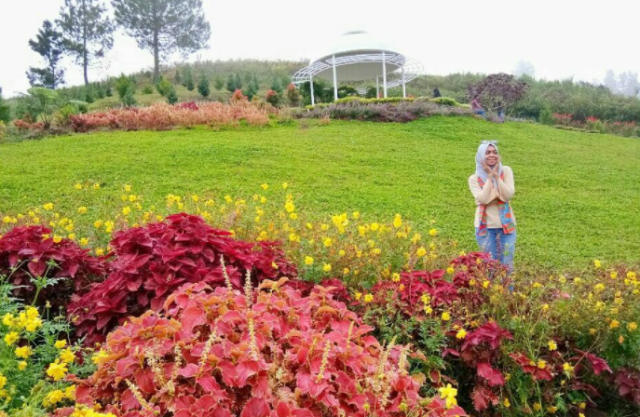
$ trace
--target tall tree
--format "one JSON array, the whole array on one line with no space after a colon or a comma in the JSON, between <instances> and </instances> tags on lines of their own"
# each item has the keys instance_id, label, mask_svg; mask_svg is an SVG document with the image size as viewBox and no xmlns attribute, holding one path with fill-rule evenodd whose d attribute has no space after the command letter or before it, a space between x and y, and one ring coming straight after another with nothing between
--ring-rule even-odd
<instances>
[{"instance_id":1,"label":"tall tree","mask_svg":"<svg viewBox=\"0 0 640 417\"><path fill-rule=\"evenodd\" d=\"M60 17L57 22L64 36L69 53L75 57L77 63L83 67L85 85L89 86L88 70L91 62L104 57L105 53L113 47L113 38L114 24L106 15L106 7L98 0L65 0L65 5L61 8Z\"/></svg>"},{"instance_id":2,"label":"tall tree","mask_svg":"<svg viewBox=\"0 0 640 417\"><path fill-rule=\"evenodd\" d=\"M112 4L115 10L115 19L118 25L122 26L128 35L135 38L139 47L151 51L154 56L154 83L159 77L160 60L177 50L186 55L208 46L208 42L211 33L210 26L202 12L202 0L112 0Z\"/></svg>"},{"instance_id":3,"label":"tall tree","mask_svg":"<svg viewBox=\"0 0 640 417\"><path fill-rule=\"evenodd\" d=\"M43 57L47 65L43 68L38 68L30 67L26 74L32 86L41 86L54 89L60 85L64 84L64 70L60 68L60 62L65 51L65 42L61 32L55 29L51 21L45 20L41 29L39 30L35 40L29 40L29 47Z\"/></svg>"}]
</instances>

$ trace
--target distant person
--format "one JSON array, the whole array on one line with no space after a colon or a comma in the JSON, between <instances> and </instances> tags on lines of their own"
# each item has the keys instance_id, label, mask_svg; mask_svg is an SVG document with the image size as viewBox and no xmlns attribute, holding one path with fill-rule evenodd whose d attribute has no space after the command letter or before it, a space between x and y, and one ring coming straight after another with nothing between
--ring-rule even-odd
<instances>
[{"instance_id":1,"label":"distant person","mask_svg":"<svg viewBox=\"0 0 640 417\"><path fill-rule=\"evenodd\" d=\"M479 95L475 94L471 102L471 109L474 113L483 117L485 117L486 113L479 101Z\"/></svg>"},{"instance_id":2,"label":"distant person","mask_svg":"<svg viewBox=\"0 0 640 417\"><path fill-rule=\"evenodd\" d=\"M515 192L514 178L512 169L507 166L503 166L498 152L497 141L483 141L478 148L476 156L476 172L468 178L469 187L477 205L475 220L476 239L482 251L491 255L492 259L498 260L511 271L513 267L513 261L516 239L516 227L514 214L510 202Z\"/></svg>"},{"instance_id":3,"label":"distant person","mask_svg":"<svg viewBox=\"0 0 640 417\"><path fill-rule=\"evenodd\" d=\"M433 98L437 98L441 97L441 94L438 87L436 87L433 91Z\"/></svg>"},{"instance_id":4,"label":"distant person","mask_svg":"<svg viewBox=\"0 0 640 417\"><path fill-rule=\"evenodd\" d=\"M502 103L501 101L500 101L495 109L497 111L498 119L498 123L504 123L505 121L505 107Z\"/></svg>"}]
</instances>

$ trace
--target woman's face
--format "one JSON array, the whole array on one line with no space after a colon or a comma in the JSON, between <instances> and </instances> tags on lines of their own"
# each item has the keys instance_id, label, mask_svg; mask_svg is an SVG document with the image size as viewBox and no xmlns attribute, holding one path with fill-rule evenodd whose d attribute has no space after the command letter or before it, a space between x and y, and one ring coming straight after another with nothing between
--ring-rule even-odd
<instances>
[{"instance_id":1,"label":"woman's face","mask_svg":"<svg viewBox=\"0 0 640 417\"><path fill-rule=\"evenodd\" d=\"M489 145L486 150L485 153L485 159L486 163L490 166L493 166L497 164L498 160L498 152L496 148L492 145Z\"/></svg>"}]
</instances>

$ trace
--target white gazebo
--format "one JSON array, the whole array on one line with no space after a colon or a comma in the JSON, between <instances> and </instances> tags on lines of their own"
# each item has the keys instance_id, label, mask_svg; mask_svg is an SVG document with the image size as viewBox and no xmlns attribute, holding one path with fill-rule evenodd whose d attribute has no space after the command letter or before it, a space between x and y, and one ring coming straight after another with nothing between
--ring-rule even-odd
<instances>
[{"instance_id":1,"label":"white gazebo","mask_svg":"<svg viewBox=\"0 0 640 417\"><path fill-rule=\"evenodd\" d=\"M406 97L406 83L411 81L421 74L423 68L421 63L391 49L386 45L370 36L366 31L353 31L346 33L339 38L332 47L327 50L317 59L311 61L309 65L294 74L292 81L295 85L310 83L312 105L315 104L313 85L314 77L333 82L335 100L338 99L338 86L341 81L350 82L376 80L377 97L380 97L380 86L382 82L383 97L387 97L389 88L402 86L403 97Z\"/></svg>"}]
</instances>

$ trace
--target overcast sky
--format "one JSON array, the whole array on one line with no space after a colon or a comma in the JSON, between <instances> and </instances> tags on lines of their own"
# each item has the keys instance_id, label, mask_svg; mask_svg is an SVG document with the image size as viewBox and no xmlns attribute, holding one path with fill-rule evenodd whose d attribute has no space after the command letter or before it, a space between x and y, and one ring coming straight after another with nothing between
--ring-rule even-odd
<instances>
[{"instance_id":1,"label":"overcast sky","mask_svg":"<svg viewBox=\"0 0 640 417\"><path fill-rule=\"evenodd\" d=\"M537 78L560 79L572 77L576 80L601 81L607 70L640 72L639 32L640 1L587 0L579 1L558 0L464 1L405 1L303 0L291 1L203 0L205 13L212 27L210 48L200 52L199 59L259 58L264 59L307 59L340 34L353 30L367 30L400 52L421 61L429 74L444 74L458 72L512 72L518 61L525 60L534 64ZM0 83L6 96L12 96L29 88L25 72L31 66L44 66L40 57L28 47L28 39L34 38L44 19L55 19L64 0L0 0ZM152 54L137 48L135 41L119 31L105 69L90 71L90 80L98 80L106 76L150 68L153 64ZM67 85L82 84L82 69L66 59Z\"/></svg>"}]
</instances>

